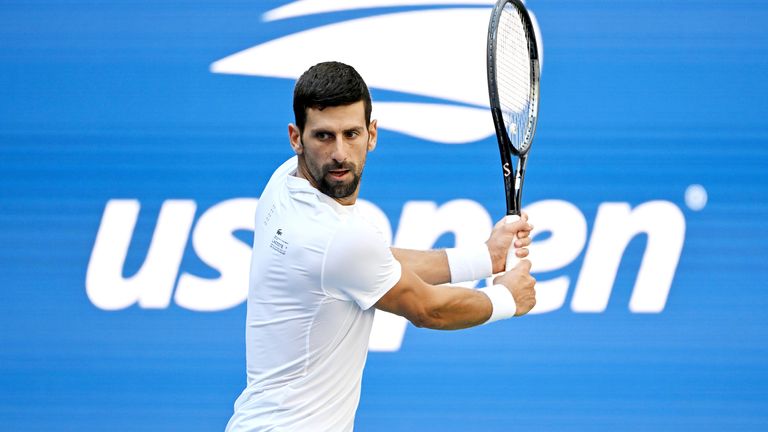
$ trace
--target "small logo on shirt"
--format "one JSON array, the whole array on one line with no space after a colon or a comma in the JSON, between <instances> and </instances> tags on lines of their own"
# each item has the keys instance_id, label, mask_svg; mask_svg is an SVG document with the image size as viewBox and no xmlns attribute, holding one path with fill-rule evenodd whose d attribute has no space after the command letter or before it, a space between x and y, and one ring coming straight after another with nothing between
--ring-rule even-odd
<instances>
[{"instance_id":1,"label":"small logo on shirt","mask_svg":"<svg viewBox=\"0 0 768 432\"><path fill-rule=\"evenodd\" d=\"M286 255L285 254L287 250L288 242L282 238L283 233L283 229L277 229L276 233L271 242L270 245L271 248L282 255Z\"/></svg>"}]
</instances>

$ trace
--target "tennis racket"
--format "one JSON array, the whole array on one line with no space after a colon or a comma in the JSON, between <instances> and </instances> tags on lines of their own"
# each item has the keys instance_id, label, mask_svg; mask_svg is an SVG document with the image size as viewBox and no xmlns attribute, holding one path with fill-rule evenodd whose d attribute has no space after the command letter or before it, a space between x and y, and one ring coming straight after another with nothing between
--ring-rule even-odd
<instances>
[{"instance_id":1,"label":"tennis racket","mask_svg":"<svg viewBox=\"0 0 768 432\"><path fill-rule=\"evenodd\" d=\"M507 210L506 223L512 223L520 219L522 190L528 155L536 128L539 103L539 81L540 75L538 51L535 32L529 15L523 3L519 0L500 0L494 5L489 25L487 45L487 73L490 104L500 152L505 188ZM507 256L506 271L515 266L520 259L516 258L514 244L510 248Z\"/></svg>"}]
</instances>

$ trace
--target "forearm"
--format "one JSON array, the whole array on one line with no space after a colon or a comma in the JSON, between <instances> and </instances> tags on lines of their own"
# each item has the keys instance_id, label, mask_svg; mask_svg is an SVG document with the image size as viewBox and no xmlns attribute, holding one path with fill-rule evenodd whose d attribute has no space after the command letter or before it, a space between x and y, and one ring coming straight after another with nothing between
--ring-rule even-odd
<instances>
[{"instance_id":1,"label":"forearm","mask_svg":"<svg viewBox=\"0 0 768 432\"><path fill-rule=\"evenodd\" d=\"M428 283L434 285L448 283L451 281L451 276L447 257L444 250L429 250L425 251L396 248L391 249L395 257L400 263L404 267L415 273L419 278Z\"/></svg>"},{"instance_id":2,"label":"forearm","mask_svg":"<svg viewBox=\"0 0 768 432\"><path fill-rule=\"evenodd\" d=\"M501 285L475 290L456 286L427 284L408 268L404 268L400 281L375 304L376 308L404 317L419 327L444 330L462 329L479 325L487 322L510 317L515 313L515 302L511 294Z\"/></svg>"},{"instance_id":3,"label":"forearm","mask_svg":"<svg viewBox=\"0 0 768 432\"><path fill-rule=\"evenodd\" d=\"M488 320L492 313L493 307L491 301L484 293L471 289L455 286L430 284L422 280L412 271L404 267L400 281L376 303L375 308L405 317L416 326L437 329L459 329L475 326L483 323Z\"/></svg>"},{"instance_id":4,"label":"forearm","mask_svg":"<svg viewBox=\"0 0 768 432\"><path fill-rule=\"evenodd\" d=\"M439 299L437 305L430 309L430 316L421 326L433 329L444 330L451 330L462 329L477 326L486 322L491 316L493 309L490 299L483 293L479 291L455 286L441 286L434 289L439 290Z\"/></svg>"}]
</instances>

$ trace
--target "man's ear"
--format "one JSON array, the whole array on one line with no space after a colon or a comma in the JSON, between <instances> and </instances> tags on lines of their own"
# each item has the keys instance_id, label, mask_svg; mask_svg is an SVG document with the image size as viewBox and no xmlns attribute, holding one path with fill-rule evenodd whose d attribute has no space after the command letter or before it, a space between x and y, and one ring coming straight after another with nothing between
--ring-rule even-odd
<instances>
[{"instance_id":1,"label":"man's ear","mask_svg":"<svg viewBox=\"0 0 768 432\"><path fill-rule=\"evenodd\" d=\"M297 126L293 124L288 124L288 131L290 144L295 154L300 155L303 153L303 145L301 139L301 132Z\"/></svg>"},{"instance_id":2,"label":"man's ear","mask_svg":"<svg viewBox=\"0 0 768 432\"><path fill-rule=\"evenodd\" d=\"M371 121L371 122L368 128L369 137L368 140L368 151L372 151L375 149L377 142L377 120L375 119Z\"/></svg>"}]
</instances>

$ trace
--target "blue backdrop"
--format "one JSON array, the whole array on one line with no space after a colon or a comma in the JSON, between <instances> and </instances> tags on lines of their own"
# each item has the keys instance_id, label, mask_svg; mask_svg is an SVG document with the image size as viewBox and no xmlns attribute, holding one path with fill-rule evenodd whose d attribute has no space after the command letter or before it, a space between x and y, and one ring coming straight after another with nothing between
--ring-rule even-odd
<instances>
[{"instance_id":1,"label":"blue backdrop","mask_svg":"<svg viewBox=\"0 0 768 432\"><path fill-rule=\"evenodd\" d=\"M67 430L162 431L222 430L245 383L243 273L236 264L250 241L248 214L272 170L291 154L287 138L293 80L317 54L350 56L368 80L382 113L379 146L369 157L361 196L381 211L397 245L447 246L480 236L504 213L503 194L495 138L488 135L477 90L460 97L461 89L473 89L476 51L482 55L490 1L428 1L294 2L269 1L147 0L101 2L12 0L0 3L0 429L11 431ZM459 332L439 332L387 324L368 360L356 428L363 431L574 430L768 430L768 227L768 131L765 120L768 110L768 6L758 1L530 1L545 43L540 123L530 159L524 201L540 217L538 278L550 305L538 314ZM415 38L403 45L403 34L432 34L440 30L460 37L433 65ZM396 78L403 71L421 77L411 82ZM221 60L254 47L235 63ZM423 28L412 27L411 17L423 18ZM466 27L449 20L466 16Z\"/></svg>"}]
</instances>

